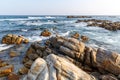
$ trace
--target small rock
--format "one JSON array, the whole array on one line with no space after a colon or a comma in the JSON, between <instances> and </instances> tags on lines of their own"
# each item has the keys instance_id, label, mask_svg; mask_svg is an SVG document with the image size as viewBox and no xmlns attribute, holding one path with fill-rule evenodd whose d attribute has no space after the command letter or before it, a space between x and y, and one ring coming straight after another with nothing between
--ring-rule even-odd
<instances>
[{"instance_id":1,"label":"small rock","mask_svg":"<svg viewBox=\"0 0 120 80\"><path fill-rule=\"evenodd\" d=\"M19 69L19 73L22 75L27 74L29 69L25 67L23 67Z\"/></svg>"},{"instance_id":2,"label":"small rock","mask_svg":"<svg viewBox=\"0 0 120 80\"><path fill-rule=\"evenodd\" d=\"M82 42L86 42L90 39L86 36L82 36L84 35L81 36Z\"/></svg>"},{"instance_id":3,"label":"small rock","mask_svg":"<svg viewBox=\"0 0 120 80\"><path fill-rule=\"evenodd\" d=\"M30 68L33 62L34 61L30 60L24 64L25 67Z\"/></svg>"},{"instance_id":4,"label":"small rock","mask_svg":"<svg viewBox=\"0 0 120 80\"><path fill-rule=\"evenodd\" d=\"M8 65L8 63L4 62L0 62L0 67L3 67Z\"/></svg>"},{"instance_id":5,"label":"small rock","mask_svg":"<svg viewBox=\"0 0 120 80\"><path fill-rule=\"evenodd\" d=\"M80 34L76 32L76 33L71 36L72 37L76 39L79 39L80 35Z\"/></svg>"},{"instance_id":6,"label":"small rock","mask_svg":"<svg viewBox=\"0 0 120 80\"><path fill-rule=\"evenodd\" d=\"M29 41L28 39L24 39L23 42L24 43L26 44L30 42Z\"/></svg>"},{"instance_id":7,"label":"small rock","mask_svg":"<svg viewBox=\"0 0 120 80\"><path fill-rule=\"evenodd\" d=\"M6 76L9 75L12 71L13 73L13 67L14 69L13 65L7 65L9 66L1 67L0 70L0 77Z\"/></svg>"},{"instance_id":8,"label":"small rock","mask_svg":"<svg viewBox=\"0 0 120 80\"><path fill-rule=\"evenodd\" d=\"M15 51L10 51L9 55L11 56L9 57L14 57L18 56L17 52Z\"/></svg>"},{"instance_id":9,"label":"small rock","mask_svg":"<svg viewBox=\"0 0 120 80\"><path fill-rule=\"evenodd\" d=\"M18 75L14 74L15 73L10 73L8 76L8 80L20 80Z\"/></svg>"},{"instance_id":10,"label":"small rock","mask_svg":"<svg viewBox=\"0 0 120 80\"><path fill-rule=\"evenodd\" d=\"M47 30L44 30L43 33L42 31L40 36L49 37L51 34L52 33Z\"/></svg>"}]
</instances>

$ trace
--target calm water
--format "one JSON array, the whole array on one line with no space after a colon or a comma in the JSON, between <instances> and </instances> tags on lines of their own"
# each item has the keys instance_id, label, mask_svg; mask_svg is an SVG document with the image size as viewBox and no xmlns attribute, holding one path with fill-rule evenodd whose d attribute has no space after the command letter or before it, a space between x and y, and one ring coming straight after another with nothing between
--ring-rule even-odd
<instances>
[{"instance_id":1,"label":"calm water","mask_svg":"<svg viewBox=\"0 0 120 80\"><path fill-rule=\"evenodd\" d=\"M77 18L69 19L64 16L0 16L0 40L1 40L3 36L9 33L15 34L22 35L26 37L32 42L36 41L40 41L47 38L39 36L42 30L47 29L48 29L52 32L53 36L56 34L58 34L62 36L69 36L73 33L75 32L79 32L81 35L85 35L89 37L90 39L90 40L87 44L87 45L95 47L100 47L106 49L112 50L115 51L120 52L120 35L120 31L113 32L111 31L106 30L102 28L96 27L86 27L87 23L74 23L79 19ZM98 19L107 20L116 21L120 21L120 17L118 16L92 16L92 18L78 18L81 19ZM9 45L0 44L0 51L8 48L12 46L12 45L7 46Z\"/></svg>"}]
</instances>

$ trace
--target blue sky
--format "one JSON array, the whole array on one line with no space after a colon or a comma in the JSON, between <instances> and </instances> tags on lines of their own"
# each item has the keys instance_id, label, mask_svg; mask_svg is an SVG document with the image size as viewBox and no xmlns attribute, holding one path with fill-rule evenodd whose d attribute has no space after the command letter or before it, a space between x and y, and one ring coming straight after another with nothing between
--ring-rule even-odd
<instances>
[{"instance_id":1,"label":"blue sky","mask_svg":"<svg viewBox=\"0 0 120 80\"><path fill-rule=\"evenodd\" d=\"M1 0L0 3L0 15L120 15L120 0Z\"/></svg>"}]
</instances>

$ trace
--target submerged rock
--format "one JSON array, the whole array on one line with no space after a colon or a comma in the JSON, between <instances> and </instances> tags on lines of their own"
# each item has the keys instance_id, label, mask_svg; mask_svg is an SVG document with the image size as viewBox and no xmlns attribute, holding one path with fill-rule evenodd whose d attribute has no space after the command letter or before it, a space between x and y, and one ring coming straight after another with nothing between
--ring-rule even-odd
<instances>
[{"instance_id":1,"label":"submerged rock","mask_svg":"<svg viewBox=\"0 0 120 80\"><path fill-rule=\"evenodd\" d=\"M8 80L20 80L18 75L13 73L10 73L8 76Z\"/></svg>"},{"instance_id":2,"label":"submerged rock","mask_svg":"<svg viewBox=\"0 0 120 80\"><path fill-rule=\"evenodd\" d=\"M15 35L13 34L8 34L6 35L2 38L2 43L5 44L15 44L28 43L30 41L22 36Z\"/></svg>"}]
</instances>

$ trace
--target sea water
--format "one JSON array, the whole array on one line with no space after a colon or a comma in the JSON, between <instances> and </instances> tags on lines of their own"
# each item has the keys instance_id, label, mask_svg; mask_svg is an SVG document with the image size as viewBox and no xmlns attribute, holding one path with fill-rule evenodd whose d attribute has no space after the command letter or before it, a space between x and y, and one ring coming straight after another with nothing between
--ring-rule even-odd
<instances>
[{"instance_id":1,"label":"sea water","mask_svg":"<svg viewBox=\"0 0 120 80\"><path fill-rule=\"evenodd\" d=\"M68 18L65 16L0 16L0 41L1 41L3 36L7 34L13 34L22 35L29 39L31 41L29 42L41 41L45 39L48 39L49 37L44 37L40 36L40 34L44 29L48 29L51 33L52 31L52 36L49 36L51 37L57 35L69 37L72 33L77 32L81 34L79 35L85 35L89 37L90 39L86 44L86 45L98 48L98 47L114 51L120 52L120 35L120 31L111 31L98 27L92 26L94 27L87 26L87 23L83 22L79 23L74 23L78 20L91 19L105 20L109 20L114 22L116 21L120 21L120 17L118 16L93 16L90 18ZM0 44L0 51L7 49L13 46L14 45L10 45Z\"/></svg>"}]
</instances>

